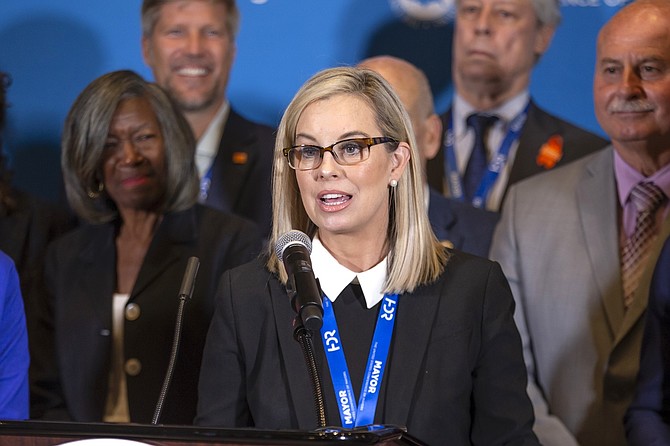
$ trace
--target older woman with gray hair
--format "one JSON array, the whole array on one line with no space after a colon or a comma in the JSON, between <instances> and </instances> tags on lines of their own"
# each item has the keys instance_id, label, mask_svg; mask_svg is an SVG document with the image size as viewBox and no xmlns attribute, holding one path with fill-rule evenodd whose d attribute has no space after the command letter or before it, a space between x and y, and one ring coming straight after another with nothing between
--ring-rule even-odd
<instances>
[{"instance_id":1,"label":"older woman with gray hair","mask_svg":"<svg viewBox=\"0 0 670 446\"><path fill-rule=\"evenodd\" d=\"M253 223L196 204L199 183L194 161L195 142L189 126L163 90L130 71L117 71L99 77L83 90L69 112L62 137L62 166L69 202L78 215L89 223L57 240L48 250L46 273L49 296L45 326L52 326L56 364L38 382L47 398L46 418L63 418L72 420L150 423L168 367L179 302L178 293L189 256L197 256L201 263L192 298L185 309L181 347L174 369L172 383L163 405L161 422L168 424L191 424L195 413L198 376L205 336L213 311L215 285L223 271L253 258L260 251L261 239Z\"/></svg>"}]
</instances>

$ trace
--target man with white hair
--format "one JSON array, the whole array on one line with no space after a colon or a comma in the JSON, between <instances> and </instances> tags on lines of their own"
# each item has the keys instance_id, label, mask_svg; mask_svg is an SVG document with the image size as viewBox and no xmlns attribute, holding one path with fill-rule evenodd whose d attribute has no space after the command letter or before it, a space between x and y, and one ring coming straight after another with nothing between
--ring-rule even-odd
<instances>
[{"instance_id":1,"label":"man with white hair","mask_svg":"<svg viewBox=\"0 0 670 446\"><path fill-rule=\"evenodd\" d=\"M529 87L532 71L538 60L547 50L561 18L559 0L457 0L452 62L452 74L455 90L452 106L442 117L445 133L442 146L436 157L428 162L428 181L435 189L455 198L492 211L498 211L507 191L508 186L524 178L569 162L605 146L605 140L544 111L531 98Z\"/></svg>"}]
</instances>

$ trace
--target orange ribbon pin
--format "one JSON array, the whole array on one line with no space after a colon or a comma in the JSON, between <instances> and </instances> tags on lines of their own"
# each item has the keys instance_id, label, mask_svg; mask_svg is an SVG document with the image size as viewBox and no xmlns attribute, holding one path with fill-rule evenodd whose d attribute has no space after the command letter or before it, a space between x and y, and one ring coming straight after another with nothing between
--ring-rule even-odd
<instances>
[{"instance_id":1,"label":"orange ribbon pin","mask_svg":"<svg viewBox=\"0 0 670 446\"><path fill-rule=\"evenodd\" d=\"M549 138L547 142L541 146L536 161L538 165L543 167L548 170L553 168L560 161L563 156L563 138L559 135L554 135Z\"/></svg>"}]
</instances>

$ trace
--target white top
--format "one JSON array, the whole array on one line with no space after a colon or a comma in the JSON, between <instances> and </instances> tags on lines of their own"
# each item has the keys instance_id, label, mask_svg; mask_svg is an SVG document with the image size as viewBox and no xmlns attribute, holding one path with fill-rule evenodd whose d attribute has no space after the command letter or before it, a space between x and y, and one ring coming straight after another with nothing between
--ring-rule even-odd
<instances>
[{"instance_id":1,"label":"white top","mask_svg":"<svg viewBox=\"0 0 670 446\"><path fill-rule=\"evenodd\" d=\"M226 99L214 117L197 143L196 150L196 164L200 178L203 178L207 173L212 165L214 159L217 155L224 126L228 116L230 107Z\"/></svg>"},{"instance_id":2,"label":"white top","mask_svg":"<svg viewBox=\"0 0 670 446\"><path fill-rule=\"evenodd\" d=\"M456 94L453 103L452 114L455 140L454 147L459 173L464 174L474 143L474 131L466 125L466 120L469 115L476 112L480 112L484 110L476 110L461 97ZM489 160L493 159L493 155L497 154L512 121L524 109L530 98L530 93L526 90L516 96L498 108L484 111L489 114L495 115L499 118L488 132L486 142ZM519 143L518 139L510 148L507 162L499 174L495 183L486 200L486 209L498 212L509 176Z\"/></svg>"},{"instance_id":3,"label":"white top","mask_svg":"<svg viewBox=\"0 0 670 446\"><path fill-rule=\"evenodd\" d=\"M112 307L112 348L111 367L109 377L109 384L103 419L104 422L126 423L130 422L129 408L128 404L126 376L124 368L124 333L125 307L129 298L129 294L114 293Z\"/></svg>"},{"instance_id":4,"label":"white top","mask_svg":"<svg viewBox=\"0 0 670 446\"><path fill-rule=\"evenodd\" d=\"M352 271L338 263L338 262L322 244L316 236L312 242L312 251L310 256L315 276L318 280L322 290L329 299L334 302L342 291L351 283L356 279L360 285L366 301L366 305L368 309L372 308L383 299L384 293L382 292L384 283L387 275L387 257L371 269L358 273Z\"/></svg>"}]
</instances>

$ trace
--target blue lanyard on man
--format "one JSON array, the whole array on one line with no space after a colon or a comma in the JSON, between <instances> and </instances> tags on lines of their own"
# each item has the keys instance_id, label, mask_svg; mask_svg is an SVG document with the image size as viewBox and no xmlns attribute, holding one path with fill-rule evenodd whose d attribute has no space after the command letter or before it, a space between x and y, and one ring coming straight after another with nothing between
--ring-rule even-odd
<instances>
[{"instance_id":1,"label":"blue lanyard on man","mask_svg":"<svg viewBox=\"0 0 670 446\"><path fill-rule=\"evenodd\" d=\"M331 301L324 294L323 303L324 313L321 334L323 344L338 405L342 427L351 428L373 424L384 372L388 357L395 319L398 300L398 294L390 295L386 294L381 302L381 306L371 345L361 389L358 405L356 404L350 376L343 349Z\"/></svg>"},{"instance_id":2,"label":"blue lanyard on man","mask_svg":"<svg viewBox=\"0 0 670 446\"><path fill-rule=\"evenodd\" d=\"M210 166L205 175L201 178L200 182L199 195L199 202L204 203L208 197L209 191L211 184L212 171L212 167Z\"/></svg>"},{"instance_id":3,"label":"blue lanyard on man","mask_svg":"<svg viewBox=\"0 0 670 446\"><path fill-rule=\"evenodd\" d=\"M526 119L530 103L527 103L523 110L512 120L507 133L496 155L492 158L482 179L473 197L472 205L479 208L484 207L486 199L498 177L499 174L507 162L511 147L518 139ZM462 178L458 170L454 146L455 138L452 113L444 139L444 167L450 187L450 195L454 198L460 201L465 201Z\"/></svg>"}]
</instances>

